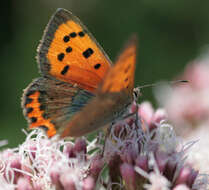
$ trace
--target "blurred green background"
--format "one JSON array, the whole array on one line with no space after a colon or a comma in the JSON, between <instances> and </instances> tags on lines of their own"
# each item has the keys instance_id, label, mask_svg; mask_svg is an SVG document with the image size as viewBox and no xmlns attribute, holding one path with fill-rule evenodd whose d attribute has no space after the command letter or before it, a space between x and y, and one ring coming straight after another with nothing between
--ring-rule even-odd
<instances>
[{"instance_id":1,"label":"blurred green background","mask_svg":"<svg viewBox=\"0 0 209 190\"><path fill-rule=\"evenodd\" d=\"M45 27L50 17L58 7L62 7L71 11L80 18L92 33L113 61L124 42L125 42L132 33L136 32L139 38L138 62L136 76L136 85L139 85L156 82L160 80L171 80L177 73L181 72L187 63L199 55L201 51L209 42L209 1L183 0L179 1L173 0L90 0L38 0L34 1L30 0L7 0L1 2L0 11L1 16L0 45L0 62L1 66L0 73L1 87L0 100L1 104L0 109L0 140L5 139L9 139L9 146L12 147L22 142L25 137L21 130L22 128L26 129L27 125L22 113L20 102L22 91L33 79L39 76L35 58L36 54L36 49L38 45ZM153 102L152 88L143 90L143 97L139 100L150 100Z\"/></svg>"}]
</instances>

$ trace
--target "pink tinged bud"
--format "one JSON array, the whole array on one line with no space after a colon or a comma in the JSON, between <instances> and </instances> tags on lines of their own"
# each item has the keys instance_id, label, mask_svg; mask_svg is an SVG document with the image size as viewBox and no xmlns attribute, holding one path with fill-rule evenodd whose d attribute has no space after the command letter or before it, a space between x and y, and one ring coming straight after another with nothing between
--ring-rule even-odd
<instances>
[{"instance_id":1,"label":"pink tinged bud","mask_svg":"<svg viewBox=\"0 0 209 190\"><path fill-rule=\"evenodd\" d=\"M131 113L135 113L137 110L138 105L134 102L133 102L130 108L130 111Z\"/></svg>"},{"instance_id":2,"label":"pink tinged bud","mask_svg":"<svg viewBox=\"0 0 209 190\"><path fill-rule=\"evenodd\" d=\"M93 178L92 177L88 177L84 179L83 184L83 190L91 190L95 189L95 183Z\"/></svg>"},{"instance_id":3,"label":"pink tinged bud","mask_svg":"<svg viewBox=\"0 0 209 190\"><path fill-rule=\"evenodd\" d=\"M144 171L148 172L149 168L148 167L148 157L145 155L139 155L135 161L136 166L137 166L144 170Z\"/></svg>"},{"instance_id":4,"label":"pink tinged bud","mask_svg":"<svg viewBox=\"0 0 209 190\"><path fill-rule=\"evenodd\" d=\"M60 178L61 185L62 185L64 190L76 190L75 182L74 182L73 178L72 174L73 176L73 171L69 171L64 173L63 173Z\"/></svg>"},{"instance_id":5,"label":"pink tinged bud","mask_svg":"<svg viewBox=\"0 0 209 190\"><path fill-rule=\"evenodd\" d=\"M168 161L168 155L164 152L160 151L156 151L155 154L155 159L159 170L162 174L164 172L166 165Z\"/></svg>"},{"instance_id":6,"label":"pink tinged bud","mask_svg":"<svg viewBox=\"0 0 209 190\"><path fill-rule=\"evenodd\" d=\"M186 183L191 171L190 172L190 168L186 167L182 168L181 169L175 183L176 185L181 184L186 184Z\"/></svg>"},{"instance_id":7,"label":"pink tinged bud","mask_svg":"<svg viewBox=\"0 0 209 190\"><path fill-rule=\"evenodd\" d=\"M173 179L176 169L177 165L176 161L171 160L170 159L167 163L165 168L163 172L163 175L167 177L166 178L170 181L173 181Z\"/></svg>"},{"instance_id":8,"label":"pink tinged bud","mask_svg":"<svg viewBox=\"0 0 209 190\"><path fill-rule=\"evenodd\" d=\"M124 180L126 189L131 190L135 190L136 188L136 174L133 166L129 164L125 163L120 166L120 170L123 180Z\"/></svg>"},{"instance_id":9,"label":"pink tinged bud","mask_svg":"<svg viewBox=\"0 0 209 190\"><path fill-rule=\"evenodd\" d=\"M154 114L152 119L154 123L160 123L160 121L167 119L167 115L164 109L158 109Z\"/></svg>"},{"instance_id":10,"label":"pink tinged bud","mask_svg":"<svg viewBox=\"0 0 209 190\"><path fill-rule=\"evenodd\" d=\"M87 148L86 141L80 138L78 139L77 139L75 143L74 150L76 153L81 153L82 152L86 154L87 150Z\"/></svg>"},{"instance_id":11,"label":"pink tinged bud","mask_svg":"<svg viewBox=\"0 0 209 190\"><path fill-rule=\"evenodd\" d=\"M117 178L118 175L120 175L119 167L122 162L119 155L116 154L112 156L111 159L108 164L109 168L109 172L111 179L114 179ZM115 180L111 180L113 181Z\"/></svg>"},{"instance_id":12,"label":"pink tinged bud","mask_svg":"<svg viewBox=\"0 0 209 190\"><path fill-rule=\"evenodd\" d=\"M40 183L42 182L36 181L34 182L33 183L33 190L44 190L44 184Z\"/></svg>"},{"instance_id":13,"label":"pink tinged bud","mask_svg":"<svg viewBox=\"0 0 209 190\"><path fill-rule=\"evenodd\" d=\"M16 156L12 157L12 158L10 162L10 167L16 169L20 170L21 168L21 158L19 156ZM14 171L14 182L16 183L17 182L17 178L21 175L21 173L17 171Z\"/></svg>"},{"instance_id":14,"label":"pink tinged bud","mask_svg":"<svg viewBox=\"0 0 209 190\"><path fill-rule=\"evenodd\" d=\"M187 181L187 185L190 187L192 187L193 183L194 185L195 180L198 175L199 172L192 169L191 174L188 179Z\"/></svg>"},{"instance_id":15,"label":"pink tinged bud","mask_svg":"<svg viewBox=\"0 0 209 190\"><path fill-rule=\"evenodd\" d=\"M119 123L119 124L114 125L114 135L117 137L119 137L119 135L121 132L121 130L125 127Z\"/></svg>"},{"instance_id":16,"label":"pink tinged bud","mask_svg":"<svg viewBox=\"0 0 209 190\"><path fill-rule=\"evenodd\" d=\"M30 164L29 160L27 161L23 164L22 163L21 170L22 170L28 173L29 173L33 174L33 170L27 165L31 165ZM27 178L29 181L31 177L28 175L23 173L24 178ZM26 164L25 165L25 163L26 163Z\"/></svg>"},{"instance_id":17,"label":"pink tinged bud","mask_svg":"<svg viewBox=\"0 0 209 190\"><path fill-rule=\"evenodd\" d=\"M74 146L71 144L66 144L63 149L63 153L68 157L71 158L77 157L76 156L74 152Z\"/></svg>"},{"instance_id":18,"label":"pink tinged bud","mask_svg":"<svg viewBox=\"0 0 209 190\"><path fill-rule=\"evenodd\" d=\"M37 150L36 146L30 146L30 149L29 147L31 155L34 160L36 157L36 150Z\"/></svg>"},{"instance_id":19,"label":"pink tinged bud","mask_svg":"<svg viewBox=\"0 0 209 190\"><path fill-rule=\"evenodd\" d=\"M189 188L184 184L180 184L182 185L178 185L172 190L190 190L190 188Z\"/></svg>"},{"instance_id":20,"label":"pink tinged bud","mask_svg":"<svg viewBox=\"0 0 209 190\"><path fill-rule=\"evenodd\" d=\"M145 102L139 105L139 109L138 111L139 117L141 117L144 122L149 125L151 123L154 112L153 108L149 102Z\"/></svg>"},{"instance_id":21,"label":"pink tinged bud","mask_svg":"<svg viewBox=\"0 0 209 190\"><path fill-rule=\"evenodd\" d=\"M14 156L16 157L13 157L10 163L10 167L13 168L21 169L21 158L18 156Z\"/></svg>"},{"instance_id":22,"label":"pink tinged bud","mask_svg":"<svg viewBox=\"0 0 209 190\"><path fill-rule=\"evenodd\" d=\"M122 155L121 154L121 159L122 161L130 164L134 164L134 160L136 159L137 155L136 151L132 148L127 147L126 149L125 147L125 149Z\"/></svg>"},{"instance_id":23,"label":"pink tinged bud","mask_svg":"<svg viewBox=\"0 0 209 190\"><path fill-rule=\"evenodd\" d=\"M53 184L57 186L60 186L60 181L59 180L60 176L60 172L62 172L57 168L55 167L51 169L50 172L50 176L52 183Z\"/></svg>"},{"instance_id":24,"label":"pink tinged bud","mask_svg":"<svg viewBox=\"0 0 209 190\"><path fill-rule=\"evenodd\" d=\"M92 177L94 177L94 179L98 179L96 178L98 177L100 173L103 168L104 164L104 162L101 155L98 155L94 158L93 159L91 163L90 170L90 172L89 172Z\"/></svg>"},{"instance_id":25,"label":"pink tinged bud","mask_svg":"<svg viewBox=\"0 0 209 190\"><path fill-rule=\"evenodd\" d=\"M23 178L19 178L17 182L17 190L33 190L33 189L29 181L27 180L29 179Z\"/></svg>"},{"instance_id":26,"label":"pink tinged bud","mask_svg":"<svg viewBox=\"0 0 209 190\"><path fill-rule=\"evenodd\" d=\"M196 177L197 177L198 173L199 172L195 171L191 168L187 166L188 167L185 167L181 168L181 169L175 183L176 185L181 184L185 184L189 187L192 187L193 184Z\"/></svg>"}]
</instances>

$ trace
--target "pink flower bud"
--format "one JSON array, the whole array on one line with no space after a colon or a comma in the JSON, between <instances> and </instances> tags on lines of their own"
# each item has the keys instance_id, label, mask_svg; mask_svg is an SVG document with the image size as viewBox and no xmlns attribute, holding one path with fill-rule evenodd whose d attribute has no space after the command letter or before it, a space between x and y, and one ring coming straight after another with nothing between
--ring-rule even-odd
<instances>
[{"instance_id":1,"label":"pink flower bud","mask_svg":"<svg viewBox=\"0 0 209 190\"><path fill-rule=\"evenodd\" d=\"M156 151L155 154L155 158L158 168L161 173L163 173L169 158L169 156L164 152L160 151Z\"/></svg>"},{"instance_id":2,"label":"pink flower bud","mask_svg":"<svg viewBox=\"0 0 209 190\"><path fill-rule=\"evenodd\" d=\"M190 190L190 188L189 188L184 184L180 184L182 185L178 185L172 190Z\"/></svg>"},{"instance_id":3,"label":"pink flower bud","mask_svg":"<svg viewBox=\"0 0 209 190\"><path fill-rule=\"evenodd\" d=\"M157 109L155 113L154 114L152 119L154 123L161 123L159 122L168 118L166 111L163 109Z\"/></svg>"},{"instance_id":4,"label":"pink flower bud","mask_svg":"<svg viewBox=\"0 0 209 190\"><path fill-rule=\"evenodd\" d=\"M139 155L135 161L135 165L139 167L145 171L148 172L148 156L146 155Z\"/></svg>"},{"instance_id":5,"label":"pink flower bud","mask_svg":"<svg viewBox=\"0 0 209 190\"><path fill-rule=\"evenodd\" d=\"M75 143L74 150L76 153L84 152L82 153L86 154L87 150L87 148L86 150L87 146L86 141L80 138L78 138Z\"/></svg>"},{"instance_id":6,"label":"pink flower bud","mask_svg":"<svg viewBox=\"0 0 209 190\"><path fill-rule=\"evenodd\" d=\"M125 147L121 156L121 160L124 162L131 164L135 164L134 163L135 158L136 160L137 154L135 149L131 147L127 147L126 149Z\"/></svg>"},{"instance_id":7,"label":"pink flower bud","mask_svg":"<svg viewBox=\"0 0 209 190\"><path fill-rule=\"evenodd\" d=\"M93 177L95 178L93 179L97 179L100 173L103 168L104 164L104 161L101 155L96 155L98 156L95 156L92 160L90 168L90 175Z\"/></svg>"},{"instance_id":8,"label":"pink flower bud","mask_svg":"<svg viewBox=\"0 0 209 190\"><path fill-rule=\"evenodd\" d=\"M74 152L74 146L71 144L65 144L64 149L63 147L63 152L67 157L72 158L76 157L75 153Z\"/></svg>"},{"instance_id":9,"label":"pink flower bud","mask_svg":"<svg viewBox=\"0 0 209 190\"><path fill-rule=\"evenodd\" d=\"M120 170L122 177L125 182L125 186L128 187L125 189L131 190L135 190L136 188L136 174L133 166L129 164L125 163L120 166Z\"/></svg>"},{"instance_id":10,"label":"pink flower bud","mask_svg":"<svg viewBox=\"0 0 209 190\"><path fill-rule=\"evenodd\" d=\"M83 190L94 190L95 188L95 183L93 178L92 177L88 177L84 179L83 184Z\"/></svg>"},{"instance_id":11,"label":"pink flower bud","mask_svg":"<svg viewBox=\"0 0 209 190\"><path fill-rule=\"evenodd\" d=\"M172 181L173 178L177 167L177 162L174 160L168 160L168 161L164 170L163 175L167 177L166 178L170 181Z\"/></svg>"},{"instance_id":12,"label":"pink flower bud","mask_svg":"<svg viewBox=\"0 0 209 190\"><path fill-rule=\"evenodd\" d=\"M37 149L35 145L32 145L29 147L32 158L35 159L36 157L36 151Z\"/></svg>"},{"instance_id":13,"label":"pink flower bud","mask_svg":"<svg viewBox=\"0 0 209 190\"><path fill-rule=\"evenodd\" d=\"M29 179L23 178L22 177L18 179L17 184L17 190L33 190L33 189L29 181L27 180Z\"/></svg>"},{"instance_id":14,"label":"pink flower bud","mask_svg":"<svg viewBox=\"0 0 209 190\"><path fill-rule=\"evenodd\" d=\"M143 103L139 105L138 115L139 113L139 115L145 123L149 125L151 123L154 112L152 105L148 102L143 102Z\"/></svg>"},{"instance_id":15,"label":"pink flower bud","mask_svg":"<svg viewBox=\"0 0 209 190\"><path fill-rule=\"evenodd\" d=\"M21 160L20 156L16 155L15 154L12 158L11 156L10 164L10 168L16 169L20 170L21 168ZM22 174L20 172L16 171L14 171L14 181L16 184L18 177Z\"/></svg>"},{"instance_id":16,"label":"pink flower bud","mask_svg":"<svg viewBox=\"0 0 209 190\"><path fill-rule=\"evenodd\" d=\"M37 181L33 181L33 190L44 190L44 185L42 181L41 183L38 179Z\"/></svg>"},{"instance_id":17,"label":"pink flower bud","mask_svg":"<svg viewBox=\"0 0 209 190\"><path fill-rule=\"evenodd\" d=\"M60 180L62 187L63 185L64 190L76 190L75 181L74 183L73 177L72 175L73 171L68 171L66 172L65 172L61 175Z\"/></svg>"},{"instance_id":18,"label":"pink flower bud","mask_svg":"<svg viewBox=\"0 0 209 190\"><path fill-rule=\"evenodd\" d=\"M59 185L60 183L59 179L60 177L60 172L61 172L59 168L55 166L56 167L51 168L50 173L50 179L51 177L52 184Z\"/></svg>"},{"instance_id":19,"label":"pink flower bud","mask_svg":"<svg viewBox=\"0 0 209 190\"><path fill-rule=\"evenodd\" d=\"M181 184L185 184L189 187L192 187L193 184L195 179L197 176L198 172L194 171L193 169L188 166L181 168L180 172L179 173L178 178L177 178L175 183L176 185Z\"/></svg>"}]
</instances>

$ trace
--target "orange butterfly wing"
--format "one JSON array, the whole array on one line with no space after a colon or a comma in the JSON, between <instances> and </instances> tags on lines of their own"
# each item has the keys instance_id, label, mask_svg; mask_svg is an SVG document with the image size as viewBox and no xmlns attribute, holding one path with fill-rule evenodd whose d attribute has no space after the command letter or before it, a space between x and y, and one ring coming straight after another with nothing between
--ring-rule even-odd
<instances>
[{"instance_id":1,"label":"orange butterfly wing","mask_svg":"<svg viewBox=\"0 0 209 190\"><path fill-rule=\"evenodd\" d=\"M40 45L38 49L38 60L41 72L46 76L51 76L62 81L74 84L78 84L82 88L93 92L98 86L111 66L111 62L100 46L98 45L96 41L83 24L74 16L69 11L62 9L58 9L56 13L52 17L46 29Z\"/></svg>"},{"instance_id":2,"label":"orange butterfly wing","mask_svg":"<svg viewBox=\"0 0 209 190\"><path fill-rule=\"evenodd\" d=\"M136 36L133 36L124 49L118 58L115 64L110 70L102 83L100 91L103 93L113 93L125 91L129 94L132 94L134 86L135 67L136 63L137 40Z\"/></svg>"}]
</instances>

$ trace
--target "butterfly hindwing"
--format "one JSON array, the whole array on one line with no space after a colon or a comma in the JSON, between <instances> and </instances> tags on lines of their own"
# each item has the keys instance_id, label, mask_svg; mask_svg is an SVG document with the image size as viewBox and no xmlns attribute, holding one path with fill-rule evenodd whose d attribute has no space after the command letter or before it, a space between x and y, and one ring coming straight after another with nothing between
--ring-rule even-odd
<instances>
[{"instance_id":1,"label":"butterfly hindwing","mask_svg":"<svg viewBox=\"0 0 209 190\"><path fill-rule=\"evenodd\" d=\"M36 79L25 89L22 100L22 105L24 114L27 119L29 123L29 128L36 128L38 127L43 128L47 131L47 135L50 137L54 135L58 132L60 133L64 128L74 114L80 111L94 95L87 91L82 90L74 85L59 81L50 79L45 77L41 77Z\"/></svg>"},{"instance_id":2,"label":"butterfly hindwing","mask_svg":"<svg viewBox=\"0 0 209 190\"><path fill-rule=\"evenodd\" d=\"M98 44L94 38L88 31L86 27L82 24L78 18L73 15L68 11L64 9L58 9L56 13L52 17L47 26L45 31L41 42L38 49L38 54L37 58L38 60L41 73L45 76L52 77L73 84L78 84L82 88L90 91L94 91L97 87L99 83L103 80L104 76L107 72L111 66L111 62L100 46Z\"/></svg>"}]
</instances>

